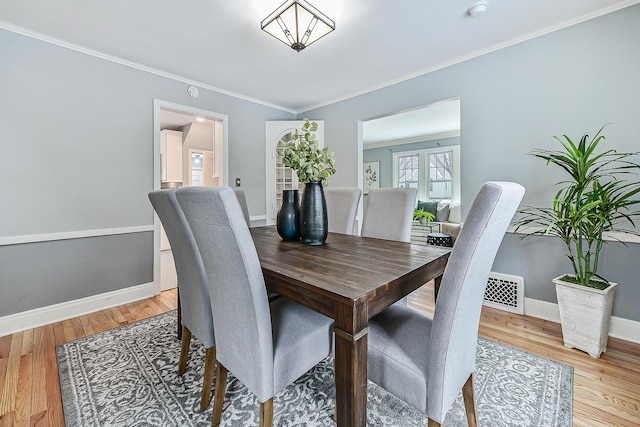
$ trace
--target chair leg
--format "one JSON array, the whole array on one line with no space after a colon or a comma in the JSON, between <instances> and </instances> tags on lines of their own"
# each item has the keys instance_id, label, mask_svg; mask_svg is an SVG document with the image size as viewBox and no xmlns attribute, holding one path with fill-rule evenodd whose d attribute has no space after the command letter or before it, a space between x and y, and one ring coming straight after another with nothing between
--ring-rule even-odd
<instances>
[{"instance_id":1,"label":"chair leg","mask_svg":"<svg viewBox=\"0 0 640 427\"><path fill-rule=\"evenodd\" d=\"M477 427L477 415L474 392L473 385L473 380L474 374L472 373L464 385L462 390L466 413L469 427Z\"/></svg>"},{"instance_id":2,"label":"chair leg","mask_svg":"<svg viewBox=\"0 0 640 427\"><path fill-rule=\"evenodd\" d=\"M206 350L203 384L201 401L200 410L203 411L208 407L210 399L211 391L213 384L214 374L215 370L216 354L216 347L214 346L207 349Z\"/></svg>"},{"instance_id":3,"label":"chair leg","mask_svg":"<svg viewBox=\"0 0 640 427\"><path fill-rule=\"evenodd\" d=\"M430 418L428 420L428 427L441 427L441 424L435 421Z\"/></svg>"},{"instance_id":4,"label":"chair leg","mask_svg":"<svg viewBox=\"0 0 640 427\"><path fill-rule=\"evenodd\" d=\"M180 301L179 288L177 288L177 338L179 340L183 339L182 338L182 320L181 305Z\"/></svg>"},{"instance_id":5,"label":"chair leg","mask_svg":"<svg viewBox=\"0 0 640 427\"><path fill-rule=\"evenodd\" d=\"M272 427L273 419L273 397L268 400L260 404L260 427Z\"/></svg>"},{"instance_id":6,"label":"chair leg","mask_svg":"<svg viewBox=\"0 0 640 427\"><path fill-rule=\"evenodd\" d=\"M216 361L218 368L218 374L216 380L212 418L212 427L216 427L220 424L221 418L221 414L224 401L224 396L226 391L227 379L228 370L222 365L217 361Z\"/></svg>"},{"instance_id":7,"label":"chair leg","mask_svg":"<svg viewBox=\"0 0 640 427\"><path fill-rule=\"evenodd\" d=\"M178 375L181 376L185 373L188 358L188 354L191 340L191 333L186 326L183 325L182 327L181 350L178 369Z\"/></svg>"}]
</instances>

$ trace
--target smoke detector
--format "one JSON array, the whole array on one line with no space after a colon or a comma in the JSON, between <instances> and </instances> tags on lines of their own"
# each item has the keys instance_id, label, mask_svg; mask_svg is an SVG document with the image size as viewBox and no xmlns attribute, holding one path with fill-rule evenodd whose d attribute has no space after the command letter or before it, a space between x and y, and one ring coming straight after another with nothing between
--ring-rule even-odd
<instances>
[{"instance_id":1,"label":"smoke detector","mask_svg":"<svg viewBox=\"0 0 640 427\"><path fill-rule=\"evenodd\" d=\"M486 1L481 0L476 2L470 6L467 10L468 15L474 18L483 13L486 12L488 6L488 2Z\"/></svg>"}]
</instances>

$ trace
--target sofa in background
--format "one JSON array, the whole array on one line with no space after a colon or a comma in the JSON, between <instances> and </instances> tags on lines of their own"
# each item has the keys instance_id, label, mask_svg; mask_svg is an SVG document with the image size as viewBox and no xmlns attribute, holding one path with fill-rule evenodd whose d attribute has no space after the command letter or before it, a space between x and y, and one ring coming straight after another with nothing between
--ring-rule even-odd
<instances>
[{"instance_id":1,"label":"sofa in background","mask_svg":"<svg viewBox=\"0 0 640 427\"><path fill-rule=\"evenodd\" d=\"M428 202L418 201L417 209L424 209L425 211L433 213L436 217L434 221L429 225L422 225L415 220L412 229L412 242L417 243L426 244L427 234L431 232L438 232L438 225L440 232L451 235L454 243L459 233L461 226L461 210L459 202Z\"/></svg>"}]
</instances>

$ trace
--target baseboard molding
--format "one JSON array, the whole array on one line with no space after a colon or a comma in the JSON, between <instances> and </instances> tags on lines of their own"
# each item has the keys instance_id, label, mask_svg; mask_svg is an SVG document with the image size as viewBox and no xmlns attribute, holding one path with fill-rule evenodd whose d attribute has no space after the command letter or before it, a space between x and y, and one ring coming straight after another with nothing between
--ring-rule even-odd
<instances>
[{"instance_id":1,"label":"baseboard molding","mask_svg":"<svg viewBox=\"0 0 640 427\"><path fill-rule=\"evenodd\" d=\"M609 331L609 336L631 342L640 344L640 322L614 316L612 316ZM557 304L529 298L525 298L525 315L551 321L556 323L560 323L559 309Z\"/></svg>"},{"instance_id":2,"label":"baseboard molding","mask_svg":"<svg viewBox=\"0 0 640 427\"><path fill-rule=\"evenodd\" d=\"M155 293L156 285L151 282L119 290L61 303L0 317L0 337L22 331L53 323L120 305L143 299L153 297Z\"/></svg>"}]
</instances>

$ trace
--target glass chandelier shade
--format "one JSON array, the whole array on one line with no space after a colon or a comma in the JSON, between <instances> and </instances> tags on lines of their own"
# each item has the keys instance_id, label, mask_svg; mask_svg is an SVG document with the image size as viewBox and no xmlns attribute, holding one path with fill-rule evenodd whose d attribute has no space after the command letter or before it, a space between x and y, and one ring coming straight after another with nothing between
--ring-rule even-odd
<instances>
[{"instance_id":1,"label":"glass chandelier shade","mask_svg":"<svg viewBox=\"0 0 640 427\"><path fill-rule=\"evenodd\" d=\"M261 29L298 51L303 49L335 29L335 22L304 0L288 0L261 22Z\"/></svg>"}]
</instances>

